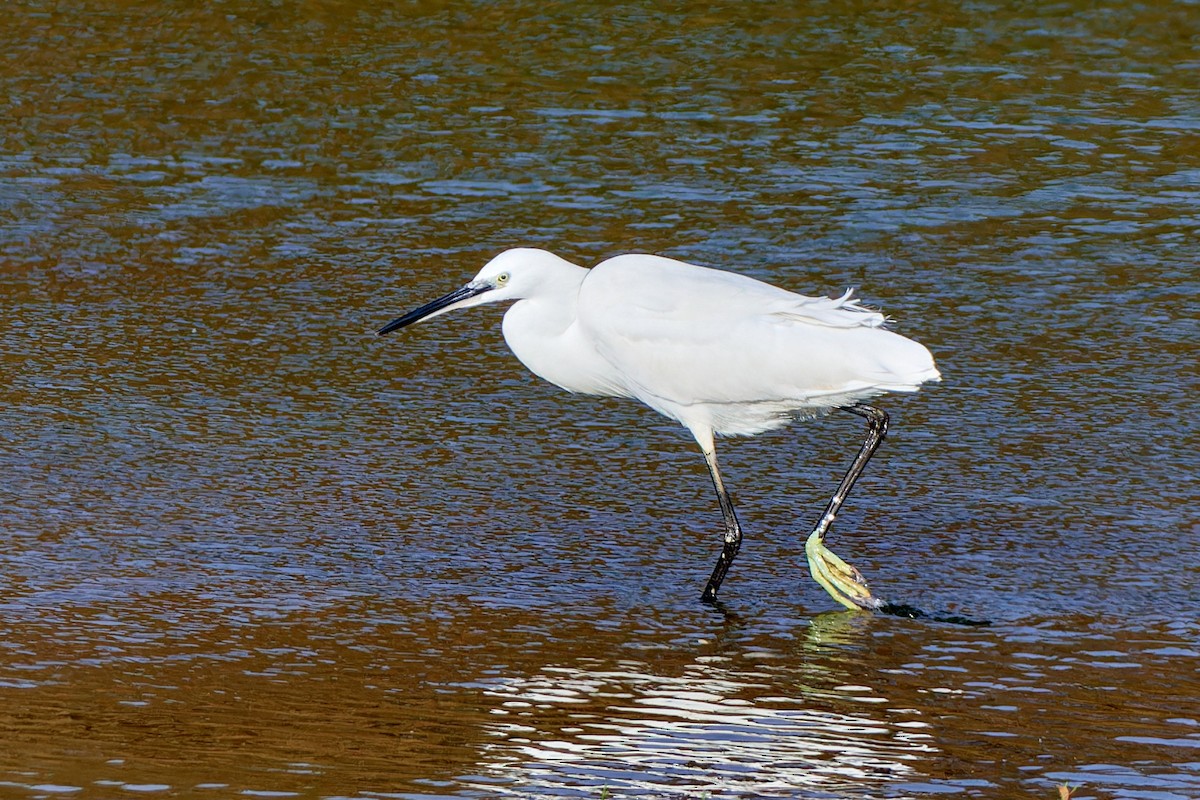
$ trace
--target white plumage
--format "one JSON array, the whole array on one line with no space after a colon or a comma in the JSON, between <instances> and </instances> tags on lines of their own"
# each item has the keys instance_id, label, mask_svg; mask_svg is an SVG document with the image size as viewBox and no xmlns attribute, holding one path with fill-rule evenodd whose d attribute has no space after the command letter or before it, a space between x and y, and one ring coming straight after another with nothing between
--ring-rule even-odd
<instances>
[{"instance_id":1,"label":"white plumage","mask_svg":"<svg viewBox=\"0 0 1200 800\"><path fill-rule=\"evenodd\" d=\"M651 255L621 255L586 270L543 250L518 248L497 255L465 286L382 327L381 334L454 309L503 300L515 301L503 318L503 336L514 353L534 374L571 392L635 398L689 428L704 452L726 516L726 555L731 562L730 541L742 537L715 463L714 435L752 435L784 425L793 417L813 416L835 408L861 409L860 403L886 392L909 391L940 377L930 352L922 345L886 329L883 314L862 307L849 291L837 298L806 297L746 276ZM712 600L725 571L719 563L704 596Z\"/></svg>"}]
</instances>

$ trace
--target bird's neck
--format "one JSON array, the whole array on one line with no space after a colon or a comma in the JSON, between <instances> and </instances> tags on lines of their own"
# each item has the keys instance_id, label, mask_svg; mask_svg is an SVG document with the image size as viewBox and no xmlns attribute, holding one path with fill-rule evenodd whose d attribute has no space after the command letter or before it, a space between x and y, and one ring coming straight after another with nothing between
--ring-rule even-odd
<instances>
[{"instance_id":1,"label":"bird's neck","mask_svg":"<svg viewBox=\"0 0 1200 800\"><path fill-rule=\"evenodd\" d=\"M543 338L558 336L567 330L575 321L577 317L575 300L539 298L532 298L518 301L505 313L504 326L505 337L509 336L511 331L520 336Z\"/></svg>"},{"instance_id":2,"label":"bird's neck","mask_svg":"<svg viewBox=\"0 0 1200 800\"><path fill-rule=\"evenodd\" d=\"M576 321L579 289L588 270L563 261L562 268L544 276L537 293L517 301L505 314L504 323L505 337L509 337L510 328L514 333L540 337L550 337L560 335Z\"/></svg>"},{"instance_id":3,"label":"bird's neck","mask_svg":"<svg viewBox=\"0 0 1200 800\"><path fill-rule=\"evenodd\" d=\"M609 367L581 334L576 324L579 287L588 270L574 267L574 271L563 271L554 275L554 284L543 283L544 292L518 301L505 313L503 331L506 342L520 361L536 375L569 391L603 395L623 395L627 394L612 378Z\"/></svg>"}]
</instances>

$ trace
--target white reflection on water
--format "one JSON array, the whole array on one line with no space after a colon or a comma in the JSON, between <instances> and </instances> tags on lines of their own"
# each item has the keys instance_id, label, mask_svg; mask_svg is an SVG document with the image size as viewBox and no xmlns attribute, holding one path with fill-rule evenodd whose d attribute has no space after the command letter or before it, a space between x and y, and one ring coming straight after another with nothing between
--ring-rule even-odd
<instances>
[{"instance_id":1,"label":"white reflection on water","mask_svg":"<svg viewBox=\"0 0 1200 800\"><path fill-rule=\"evenodd\" d=\"M650 674L641 663L621 662L615 671L572 666L548 667L532 678L500 678L485 684L485 694L497 699L492 713L498 717L491 732L502 741L487 749L486 772L511 783L507 789L490 783L487 790L528 796L530 792L594 794L599 787L620 794L696 792L744 796L802 789L832 791L920 779L911 763L935 753L927 723L917 720L894 722L863 713L849 714L815 708L812 697L767 695L768 683L754 683L753 674L731 675L724 657L699 658L677 677ZM863 696L864 706L887 702L882 697ZM871 691L863 687L843 687L849 693Z\"/></svg>"}]
</instances>

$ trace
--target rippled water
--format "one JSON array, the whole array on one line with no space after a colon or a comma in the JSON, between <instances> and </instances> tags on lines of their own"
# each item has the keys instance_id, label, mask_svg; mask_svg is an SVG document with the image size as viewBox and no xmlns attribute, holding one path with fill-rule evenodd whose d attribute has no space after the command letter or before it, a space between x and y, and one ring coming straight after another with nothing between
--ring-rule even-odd
<instances>
[{"instance_id":1,"label":"rippled water","mask_svg":"<svg viewBox=\"0 0 1200 800\"><path fill-rule=\"evenodd\" d=\"M6 311L0 358L0 796L409 797L1056 797L1059 783L1095 798L1200 798L1200 537L1196 407L1200 229L1200 97L1194 4L807 4L788 10L762 5L453 4L226 3L199 6L126 2L16 3L0 28L0 292ZM915 396L889 399L894 430L840 520L832 541L887 599L988 627L841 613L805 574L801 543L861 435L849 414L721 446L748 538L715 610L697 601L719 546L720 519L702 461L686 431L633 404L565 395L527 375L502 344L497 309L469 311L378 341L374 327L462 282L499 249L532 243L586 264L625 251L652 251L745 272L812 295L853 286L936 353L946 381Z\"/></svg>"}]
</instances>

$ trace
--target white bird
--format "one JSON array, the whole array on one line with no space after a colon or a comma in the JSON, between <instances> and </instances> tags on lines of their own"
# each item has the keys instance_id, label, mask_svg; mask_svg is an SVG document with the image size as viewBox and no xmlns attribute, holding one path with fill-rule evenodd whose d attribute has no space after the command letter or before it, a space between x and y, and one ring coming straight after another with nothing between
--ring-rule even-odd
<instances>
[{"instance_id":1,"label":"white bird","mask_svg":"<svg viewBox=\"0 0 1200 800\"><path fill-rule=\"evenodd\" d=\"M805 545L811 573L836 601L851 609L878 609L884 604L870 593L860 573L826 548L823 540L854 483L887 432L888 414L862 402L886 392L915 391L924 382L941 380L930 352L922 345L884 328L885 316L862 306L848 291L837 299L808 297L741 275L647 254L618 255L588 270L541 249L517 248L496 255L469 283L392 321L376 332L381 335L453 310L492 302L515 301L504 315L502 329L509 348L532 373L570 392L636 399L690 429L704 454L724 519L724 545L701 598L711 604L742 542L742 532L718 467L714 435L752 435L783 426L791 420L843 409L867 419L867 437Z\"/></svg>"}]
</instances>

